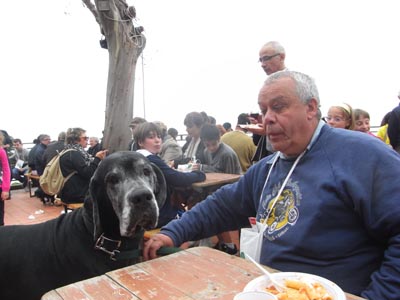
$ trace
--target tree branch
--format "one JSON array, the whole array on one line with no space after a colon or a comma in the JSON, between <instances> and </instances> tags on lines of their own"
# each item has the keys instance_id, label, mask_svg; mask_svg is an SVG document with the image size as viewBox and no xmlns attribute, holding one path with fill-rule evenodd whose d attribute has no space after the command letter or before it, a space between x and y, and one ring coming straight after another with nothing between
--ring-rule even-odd
<instances>
[{"instance_id":1,"label":"tree branch","mask_svg":"<svg viewBox=\"0 0 400 300\"><path fill-rule=\"evenodd\" d=\"M86 6L92 13L95 18L96 22L100 25L101 28L101 24L99 18L98 12L95 6L91 1L92 0L82 0L82 1Z\"/></svg>"}]
</instances>

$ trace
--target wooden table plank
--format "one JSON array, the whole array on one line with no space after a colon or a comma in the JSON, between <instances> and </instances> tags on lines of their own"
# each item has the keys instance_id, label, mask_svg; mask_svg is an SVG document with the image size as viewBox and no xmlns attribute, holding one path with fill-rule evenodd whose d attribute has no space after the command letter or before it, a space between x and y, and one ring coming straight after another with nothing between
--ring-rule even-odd
<instances>
[{"instance_id":1,"label":"wooden table plank","mask_svg":"<svg viewBox=\"0 0 400 300\"><path fill-rule=\"evenodd\" d=\"M171 299L178 300L188 300L192 299L184 294L167 282L147 272L146 271L135 266L131 266L108 273L107 272L107 277L108 276L129 290L134 294L138 296L142 300L152 299L155 300L167 300Z\"/></svg>"},{"instance_id":2,"label":"wooden table plank","mask_svg":"<svg viewBox=\"0 0 400 300\"><path fill-rule=\"evenodd\" d=\"M215 173L206 173L206 180L202 182L197 182L192 184L193 189L194 188L201 189L214 186L218 186L235 182L239 180L241 176L242 175L235 174Z\"/></svg>"},{"instance_id":3,"label":"wooden table plank","mask_svg":"<svg viewBox=\"0 0 400 300\"><path fill-rule=\"evenodd\" d=\"M232 300L234 295L243 290L247 283L257 277L262 275L261 271L253 265L250 261L206 247L196 247L177 253L110 272L105 275L78 282L47 293L42 299L47 300L79 300L83 299L88 300L116 299L125 300L131 299L152 300L170 300L213 299ZM363 300L362 298L346 293L347 300Z\"/></svg>"},{"instance_id":4,"label":"wooden table plank","mask_svg":"<svg viewBox=\"0 0 400 300\"><path fill-rule=\"evenodd\" d=\"M74 283L58 289L56 289L57 293L60 295L62 299L75 300L105 300L109 299L118 300L138 300L139 298L135 296L130 292L122 287L116 282L111 279L105 275L95 277L82 281Z\"/></svg>"},{"instance_id":5,"label":"wooden table plank","mask_svg":"<svg viewBox=\"0 0 400 300\"><path fill-rule=\"evenodd\" d=\"M42 300L63 300L63 298L54 290L52 290L41 297Z\"/></svg>"}]
</instances>

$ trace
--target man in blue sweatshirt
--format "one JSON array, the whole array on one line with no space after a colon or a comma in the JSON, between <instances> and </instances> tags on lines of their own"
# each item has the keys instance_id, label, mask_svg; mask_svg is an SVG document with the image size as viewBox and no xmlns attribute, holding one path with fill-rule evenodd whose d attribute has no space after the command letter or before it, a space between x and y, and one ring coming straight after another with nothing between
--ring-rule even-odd
<instances>
[{"instance_id":1,"label":"man in blue sweatshirt","mask_svg":"<svg viewBox=\"0 0 400 300\"><path fill-rule=\"evenodd\" d=\"M248 226L248 217L255 216L261 223L264 219L269 226L264 234L260 263L282 271L295 271L316 274L332 280L346 291L373 300L400 299L400 185L396 178L400 178L400 156L378 139L355 131L331 128L322 122L318 92L313 80L309 76L293 71L283 71L271 74L260 91L258 101L264 120L264 127L275 153L263 159L248 170L236 184L224 186L185 214L180 220L171 222L144 246L144 259L156 257L155 251L162 246L178 246L185 241L202 239L219 233Z\"/></svg>"}]
</instances>

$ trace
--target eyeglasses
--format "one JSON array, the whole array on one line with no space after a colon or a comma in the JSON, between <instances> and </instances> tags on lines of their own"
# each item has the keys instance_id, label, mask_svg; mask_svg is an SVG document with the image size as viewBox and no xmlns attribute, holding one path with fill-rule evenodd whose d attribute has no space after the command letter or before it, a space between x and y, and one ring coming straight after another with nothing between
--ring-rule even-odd
<instances>
[{"instance_id":1,"label":"eyeglasses","mask_svg":"<svg viewBox=\"0 0 400 300\"><path fill-rule=\"evenodd\" d=\"M81 140L85 140L88 141L89 139L89 137L85 136L84 137L80 137Z\"/></svg>"},{"instance_id":2,"label":"eyeglasses","mask_svg":"<svg viewBox=\"0 0 400 300\"><path fill-rule=\"evenodd\" d=\"M264 56L259 58L259 62L262 63L268 61L273 58L279 55L280 55L280 53L276 53L276 54L269 56Z\"/></svg>"},{"instance_id":3,"label":"eyeglasses","mask_svg":"<svg viewBox=\"0 0 400 300\"><path fill-rule=\"evenodd\" d=\"M326 122L332 121L336 122L340 122L347 121L347 119L339 117L333 117L328 116L321 118Z\"/></svg>"}]
</instances>

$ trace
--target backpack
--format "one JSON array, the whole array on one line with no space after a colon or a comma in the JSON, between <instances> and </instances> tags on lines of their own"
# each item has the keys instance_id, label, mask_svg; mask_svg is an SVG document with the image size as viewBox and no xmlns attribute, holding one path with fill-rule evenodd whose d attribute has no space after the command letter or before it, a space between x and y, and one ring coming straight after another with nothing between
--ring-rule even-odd
<instances>
[{"instance_id":1,"label":"backpack","mask_svg":"<svg viewBox=\"0 0 400 300\"><path fill-rule=\"evenodd\" d=\"M76 171L73 172L66 177L63 176L60 165L60 158L66 153L70 151L77 151L73 149L66 149L58 153L48 162L45 168L43 173L40 177L39 183L42 190L48 195L52 196L58 194L62 189L64 185L73 175L77 173Z\"/></svg>"}]
</instances>

